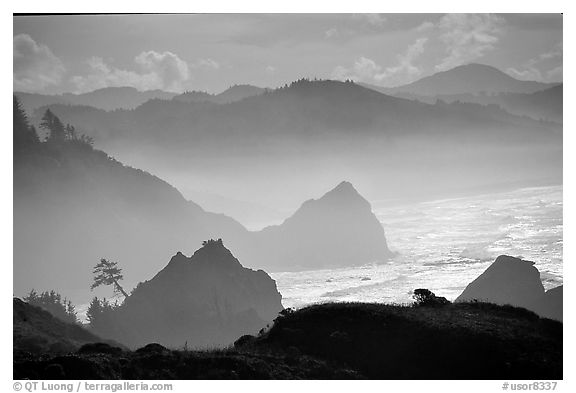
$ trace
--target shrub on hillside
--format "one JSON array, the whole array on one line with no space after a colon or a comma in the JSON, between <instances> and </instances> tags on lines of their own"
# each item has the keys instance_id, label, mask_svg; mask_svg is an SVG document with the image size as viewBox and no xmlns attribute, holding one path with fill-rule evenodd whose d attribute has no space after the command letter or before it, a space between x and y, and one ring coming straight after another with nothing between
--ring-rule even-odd
<instances>
[{"instance_id":1,"label":"shrub on hillside","mask_svg":"<svg viewBox=\"0 0 576 393\"><path fill-rule=\"evenodd\" d=\"M451 303L444 297L437 297L434 293L427 289L415 289L413 295L415 301L414 306L441 306L446 305Z\"/></svg>"}]
</instances>

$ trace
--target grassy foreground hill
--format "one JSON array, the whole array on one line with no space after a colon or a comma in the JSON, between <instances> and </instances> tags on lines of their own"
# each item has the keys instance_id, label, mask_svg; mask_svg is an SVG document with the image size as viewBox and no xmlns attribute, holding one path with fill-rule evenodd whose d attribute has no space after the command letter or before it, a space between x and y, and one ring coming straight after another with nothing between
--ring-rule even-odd
<instances>
[{"instance_id":1,"label":"grassy foreground hill","mask_svg":"<svg viewBox=\"0 0 576 393\"><path fill-rule=\"evenodd\" d=\"M356 379L562 379L562 323L542 318L525 309L481 303L460 303L434 307L355 303L333 303L311 306L292 312L284 312L269 329L257 337L243 336L231 348L208 351L170 350L156 344L150 344L135 351L120 351L105 345L89 344L75 353L52 357L42 357L14 361L14 379L43 379L48 378L71 379Z\"/></svg>"},{"instance_id":2,"label":"grassy foreground hill","mask_svg":"<svg viewBox=\"0 0 576 393\"><path fill-rule=\"evenodd\" d=\"M39 307L31 305L17 298L13 298L13 350L15 359L22 358L28 358L36 356L49 354L54 355L67 353L78 350L82 346L89 343L107 342L116 345L112 340L104 340L84 328L80 324L63 322L49 312Z\"/></svg>"}]
</instances>

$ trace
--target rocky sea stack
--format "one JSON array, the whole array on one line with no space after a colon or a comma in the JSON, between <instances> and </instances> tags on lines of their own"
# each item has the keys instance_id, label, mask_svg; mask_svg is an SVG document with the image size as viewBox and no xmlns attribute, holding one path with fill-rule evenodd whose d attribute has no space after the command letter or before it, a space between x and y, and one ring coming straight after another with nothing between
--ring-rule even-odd
<instances>
[{"instance_id":1,"label":"rocky sea stack","mask_svg":"<svg viewBox=\"0 0 576 393\"><path fill-rule=\"evenodd\" d=\"M113 310L109 323L100 334L106 337L111 337L131 347L137 347L153 342L174 348L188 347L193 348L224 346L232 343L243 334L255 334L275 318L282 309L281 296L276 287L275 281L264 271L244 268L220 240L209 240L189 258L180 253L173 256L167 266L150 280L139 284L121 306Z\"/></svg>"},{"instance_id":2,"label":"rocky sea stack","mask_svg":"<svg viewBox=\"0 0 576 393\"><path fill-rule=\"evenodd\" d=\"M525 308L535 312L541 316L558 320L562 320L562 286L546 291L541 281L538 269L534 266L534 262L522 260L511 256L501 255L477 278L467 286L463 292L455 301L459 302L474 301L487 302L502 305L509 305Z\"/></svg>"},{"instance_id":3,"label":"rocky sea stack","mask_svg":"<svg viewBox=\"0 0 576 393\"><path fill-rule=\"evenodd\" d=\"M269 271L288 271L307 270L358 265L369 263L385 261L393 255L388 248L383 227L372 211L370 203L362 197L350 182L344 181L318 199L311 199L303 203L297 211L280 225L268 227L254 234L254 247L249 248L245 259L256 266L263 266Z\"/></svg>"}]
</instances>

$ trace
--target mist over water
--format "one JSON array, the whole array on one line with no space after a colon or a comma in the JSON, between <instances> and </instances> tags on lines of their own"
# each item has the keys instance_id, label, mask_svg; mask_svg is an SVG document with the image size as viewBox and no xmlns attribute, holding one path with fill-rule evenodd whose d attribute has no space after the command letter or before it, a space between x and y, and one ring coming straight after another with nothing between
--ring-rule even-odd
<instances>
[{"instance_id":1,"label":"mist over water","mask_svg":"<svg viewBox=\"0 0 576 393\"><path fill-rule=\"evenodd\" d=\"M540 272L544 287L548 289L562 284L563 241L562 186L549 186L486 194L474 196L417 203L390 207L383 202L372 202L373 210L384 227L389 247L399 254L386 264L347 268L299 272L272 273L283 296L284 307L299 307L312 303L331 301L353 301L411 303L411 292L417 288L426 288L453 301L464 288L487 268L498 255L505 254L533 261Z\"/></svg>"}]
</instances>

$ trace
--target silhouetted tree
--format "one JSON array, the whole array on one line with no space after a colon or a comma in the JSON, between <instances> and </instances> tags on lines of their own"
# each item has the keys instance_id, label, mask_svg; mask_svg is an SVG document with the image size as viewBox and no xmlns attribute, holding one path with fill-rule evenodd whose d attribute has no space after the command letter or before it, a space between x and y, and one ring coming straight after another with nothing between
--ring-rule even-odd
<instances>
[{"instance_id":1,"label":"silhouetted tree","mask_svg":"<svg viewBox=\"0 0 576 393\"><path fill-rule=\"evenodd\" d=\"M40 127L45 130L49 133L46 139L47 142L52 142L57 143L65 141L66 137L66 131L65 127L58 117L56 116L48 109L45 113L41 120Z\"/></svg>"},{"instance_id":2,"label":"silhouetted tree","mask_svg":"<svg viewBox=\"0 0 576 393\"><path fill-rule=\"evenodd\" d=\"M211 239L203 241L202 244L202 246L210 246L217 245L222 246L223 244L223 242L221 238L220 238L217 240Z\"/></svg>"},{"instance_id":3,"label":"silhouetted tree","mask_svg":"<svg viewBox=\"0 0 576 393\"><path fill-rule=\"evenodd\" d=\"M94 139L92 137L82 134L81 134L74 139L74 141L88 146L93 147L94 143Z\"/></svg>"},{"instance_id":4,"label":"silhouetted tree","mask_svg":"<svg viewBox=\"0 0 576 393\"><path fill-rule=\"evenodd\" d=\"M65 139L68 140L76 140L78 137L76 133L75 127L69 124L66 124L65 129Z\"/></svg>"},{"instance_id":5,"label":"silhouetted tree","mask_svg":"<svg viewBox=\"0 0 576 393\"><path fill-rule=\"evenodd\" d=\"M92 325L96 323L98 319L102 312L102 306L98 297L94 297L89 305L89 306L87 310L86 315L88 322Z\"/></svg>"},{"instance_id":6,"label":"silhouetted tree","mask_svg":"<svg viewBox=\"0 0 576 393\"><path fill-rule=\"evenodd\" d=\"M95 275L93 283L91 286L91 290L95 288L102 285L113 285L114 291L116 293L120 293L126 298L129 296L119 283L123 279L122 270L123 269L119 268L117 262L109 261L103 258L102 258L98 264L94 267L93 274Z\"/></svg>"},{"instance_id":7,"label":"silhouetted tree","mask_svg":"<svg viewBox=\"0 0 576 393\"><path fill-rule=\"evenodd\" d=\"M105 297L101 300L96 297L94 297L90 303L86 315L90 327L94 332L102 337L114 337L114 312L117 308L117 304L112 305Z\"/></svg>"},{"instance_id":8,"label":"silhouetted tree","mask_svg":"<svg viewBox=\"0 0 576 393\"><path fill-rule=\"evenodd\" d=\"M75 308L70 300L62 299L60 294L53 290L43 292L39 295L33 288L28 295L22 299L30 304L41 308L47 311L57 318L65 322L74 323L78 322Z\"/></svg>"},{"instance_id":9,"label":"silhouetted tree","mask_svg":"<svg viewBox=\"0 0 576 393\"><path fill-rule=\"evenodd\" d=\"M13 95L13 141L14 151L18 151L25 147L39 142L38 136L34 127L30 125L27 116L20 103L17 97Z\"/></svg>"}]
</instances>

